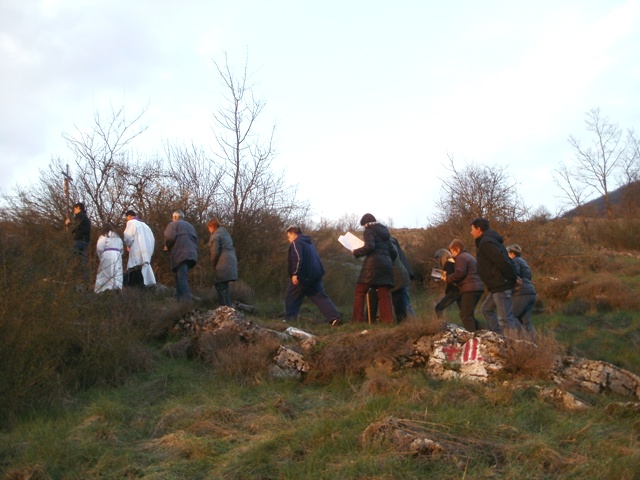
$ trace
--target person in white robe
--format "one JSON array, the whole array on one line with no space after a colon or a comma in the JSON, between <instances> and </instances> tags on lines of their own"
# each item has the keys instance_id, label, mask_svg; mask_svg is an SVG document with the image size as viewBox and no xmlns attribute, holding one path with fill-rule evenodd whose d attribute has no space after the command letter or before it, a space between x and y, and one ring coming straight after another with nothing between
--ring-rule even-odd
<instances>
[{"instance_id":1,"label":"person in white robe","mask_svg":"<svg viewBox=\"0 0 640 480\"><path fill-rule=\"evenodd\" d=\"M150 287L156 285L156 279L151 264L151 260L155 247L155 239L152 231L146 224L137 218L136 211L130 210L125 213L127 222L124 234L124 243L128 251L128 257L127 270L129 271L141 266L141 270L144 286Z\"/></svg>"},{"instance_id":2,"label":"person in white robe","mask_svg":"<svg viewBox=\"0 0 640 480\"><path fill-rule=\"evenodd\" d=\"M122 289L123 283L123 266L122 262L123 242L119 235L114 231L113 226L109 224L105 224L102 229L101 235L97 241L96 252L100 262L96 279L94 293L101 293L110 290L118 290Z\"/></svg>"}]
</instances>

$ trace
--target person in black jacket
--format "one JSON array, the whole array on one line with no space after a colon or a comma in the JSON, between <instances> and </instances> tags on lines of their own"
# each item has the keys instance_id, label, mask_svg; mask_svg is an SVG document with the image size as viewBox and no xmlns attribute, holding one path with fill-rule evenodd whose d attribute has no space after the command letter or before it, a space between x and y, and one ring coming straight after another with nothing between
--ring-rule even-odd
<instances>
[{"instance_id":1,"label":"person in black jacket","mask_svg":"<svg viewBox=\"0 0 640 480\"><path fill-rule=\"evenodd\" d=\"M84 282L84 289L89 283L88 253L87 249L90 241L91 223L87 215L84 203L78 202L73 205L74 221L74 225L72 229L73 241L73 248L79 259L79 269ZM67 217L64 222L67 226L71 224L71 220Z\"/></svg>"},{"instance_id":2,"label":"person in black jacket","mask_svg":"<svg viewBox=\"0 0 640 480\"><path fill-rule=\"evenodd\" d=\"M285 294L285 321L296 320L305 296L309 298L320 310L329 324L336 326L342 323L340 315L332 301L326 294L323 287L322 278L325 272L322 263L310 237L303 234L299 226L289 226L286 231L289 243L288 266L290 281Z\"/></svg>"},{"instance_id":3,"label":"person in black jacket","mask_svg":"<svg viewBox=\"0 0 640 480\"><path fill-rule=\"evenodd\" d=\"M360 274L357 281L352 319L356 322L364 322L363 312L366 295L370 288L376 287L381 321L385 323L393 323L393 316L390 291L394 284L393 263L398 254L391 241L391 235L387 227L377 222L372 214L366 213L359 222L364 228L364 246L352 251L353 255L357 258L364 256L365 258Z\"/></svg>"},{"instance_id":4,"label":"person in black jacket","mask_svg":"<svg viewBox=\"0 0 640 480\"><path fill-rule=\"evenodd\" d=\"M519 331L521 326L513 313L512 300L512 291L520 282L513 264L507 253L502 236L490 228L489 221L483 218L475 218L471 224L471 234L475 240L476 245L478 274L489 291L481 309L489 329L497 333L506 333Z\"/></svg>"}]
</instances>

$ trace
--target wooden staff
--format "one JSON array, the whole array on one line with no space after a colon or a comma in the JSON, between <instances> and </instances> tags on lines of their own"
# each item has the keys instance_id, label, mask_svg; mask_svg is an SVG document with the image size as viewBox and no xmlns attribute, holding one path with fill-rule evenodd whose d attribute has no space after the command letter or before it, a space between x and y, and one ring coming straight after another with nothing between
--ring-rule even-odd
<instances>
[{"instance_id":1,"label":"wooden staff","mask_svg":"<svg viewBox=\"0 0 640 480\"><path fill-rule=\"evenodd\" d=\"M69 183L72 179L69 174L69 166L70 165L66 164L66 172L62 170L64 190L66 205L66 213L67 213L65 225L65 229L69 230L68 229L70 222L69 214L70 210L70 203L69 194L70 196L69 187Z\"/></svg>"}]
</instances>

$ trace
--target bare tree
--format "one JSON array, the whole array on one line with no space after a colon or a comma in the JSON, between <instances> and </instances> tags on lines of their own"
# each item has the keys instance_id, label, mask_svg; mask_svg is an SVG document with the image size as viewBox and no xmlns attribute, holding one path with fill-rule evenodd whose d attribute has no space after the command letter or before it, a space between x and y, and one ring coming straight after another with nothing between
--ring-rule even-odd
<instances>
[{"instance_id":1,"label":"bare tree","mask_svg":"<svg viewBox=\"0 0 640 480\"><path fill-rule=\"evenodd\" d=\"M451 173L450 178L440 179L442 184L440 197L436 204L439 209L435 219L437 224L449 224L456 230L467 228L470 221L474 218L483 217L499 224L506 225L514 221L522 220L527 213L527 209L517 191L517 182L511 178L503 167L480 165L474 163L468 164L462 169L456 167L453 156L449 155L449 164L447 168Z\"/></svg>"},{"instance_id":2,"label":"bare tree","mask_svg":"<svg viewBox=\"0 0 640 480\"><path fill-rule=\"evenodd\" d=\"M596 193L601 195L604 199L607 215L610 219L613 213L609 194L617 187L614 177L620 168L625 168L625 162L629 157L630 138L623 139L622 132L617 124L612 123L606 117L602 117L599 109L593 109L586 113L586 119L587 131L593 136L586 146L577 137L569 136L569 143L574 148L576 165L573 169L563 166L557 172L556 183L561 186L570 203L575 205L578 198L575 193L579 191L583 196L591 196ZM574 185L569 185L569 180Z\"/></svg>"},{"instance_id":3,"label":"bare tree","mask_svg":"<svg viewBox=\"0 0 640 480\"><path fill-rule=\"evenodd\" d=\"M222 187L229 202L229 213L234 226L250 220L257 212L278 212L284 219L305 206L296 203L294 188L286 186L283 175L277 175L272 169L272 163L276 155L274 144L275 124L270 128L267 137L263 138L258 132L258 122L266 104L264 100L256 98L253 93L253 86L248 75L246 61L240 75L236 75L232 72L225 54L225 65L215 64L225 89L224 103L214 114L214 133L219 149L217 153L226 166L224 173L225 177Z\"/></svg>"},{"instance_id":4,"label":"bare tree","mask_svg":"<svg viewBox=\"0 0 640 480\"><path fill-rule=\"evenodd\" d=\"M554 182L561 190L567 203L573 208L580 209L584 203L585 199L585 195L586 185L579 181L579 176L576 170L569 167L565 164L561 164L559 168L555 171Z\"/></svg>"},{"instance_id":5,"label":"bare tree","mask_svg":"<svg viewBox=\"0 0 640 480\"><path fill-rule=\"evenodd\" d=\"M62 173L66 173L66 166L60 158L54 158L46 169L41 169L39 173L39 180L27 186L18 185L14 187L11 194L4 195L3 199L6 205L6 217L11 220L18 221L32 221L41 223L54 228L60 228L63 224L63 220L69 213L69 207L64 188L64 177ZM74 182L69 183L69 195L75 198L76 192Z\"/></svg>"},{"instance_id":6,"label":"bare tree","mask_svg":"<svg viewBox=\"0 0 640 480\"><path fill-rule=\"evenodd\" d=\"M619 180L620 185L629 185L639 180L640 180L640 140L636 135L634 130L629 130L627 134L627 146L624 157L621 160Z\"/></svg>"},{"instance_id":7,"label":"bare tree","mask_svg":"<svg viewBox=\"0 0 640 480\"><path fill-rule=\"evenodd\" d=\"M192 144L181 146L166 144L165 149L168 161L168 174L176 188L176 201L187 214L197 223L204 224L213 216L218 215L217 209L222 198L221 185L223 178L223 168L217 163L215 158L210 158L203 149Z\"/></svg>"},{"instance_id":8,"label":"bare tree","mask_svg":"<svg viewBox=\"0 0 640 480\"><path fill-rule=\"evenodd\" d=\"M224 102L213 114L214 122L213 129L217 145L216 154L222 162L223 174L220 185L221 195L218 213L230 226L241 270L256 275L258 271L263 279L253 278L254 283L264 281L272 286L276 268L282 268L281 245L272 239L282 237L282 230L285 224L302 220L308 210L308 203L298 200L296 189L286 183L283 173L274 172L272 164L276 154L274 143L275 124L265 129L260 127L265 101L254 96L253 85L248 74L246 59L239 76L233 72L225 55L224 64L215 63L224 91Z\"/></svg>"},{"instance_id":9,"label":"bare tree","mask_svg":"<svg viewBox=\"0 0 640 480\"><path fill-rule=\"evenodd\" d=\"M143 111L131 120L127 121L124 106L117 111L112 108L109 116L105 121L97 111L94 115L93 125L88 128L77 128L74 135L64 133L63 135L71 151L75 154L74 185L76 192L76 199L83 201L92 207L90 214L100 222L111 221L122 216L123 209L135 199L140 182L133 179L134 165L139 165L130 158L131 153L127 150L133 140L148 128L138 124L145 112Z\"/></svg>"}]
</instances>

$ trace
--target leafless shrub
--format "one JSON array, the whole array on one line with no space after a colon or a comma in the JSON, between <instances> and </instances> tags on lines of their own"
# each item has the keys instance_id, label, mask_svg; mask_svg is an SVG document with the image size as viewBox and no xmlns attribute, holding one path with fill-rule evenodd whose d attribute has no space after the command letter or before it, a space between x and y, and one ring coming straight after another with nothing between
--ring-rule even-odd
<instances>
[{"instance_id":1,"label":"leafless shrub","mask_svg":"<svg viewBox=\"0 0 640 480\"><path fill-rule=\"evenodd\" d=\"M552 334L545 332L538 332L535 341L529 339L524 336L520 338L510 338L504 357L506 372L532 378L547 379L559 356L563 354L563 348L556 340Z\"/></svg>"},{"instance_id":2,"label":"leafless shrub","mask_svg":"<svg viewBox=\"0 0 640 480\"><path fill-rule=\"evenodd\" d=\"M242 384L256 384L262 382L266 377L274 355L280 345L276 338L269 335L261 335L248 338L233 328L222 328L212 332L208 332L199 336L196 346L196 354L199 358L212 367L215 372L234 378Z\"/></svg>"},{"instance_id":3,"label":"leafless shrub","mask_svg":"<svg viewBox=\"0 0 640 480\"><path fill-rule=\"evenodd\" d=\"M367 369L376 366L384 368L389 368L388 362L399 362L404 357L411 355L413 341L422 336L431 335L441 330L441 324L437 322L426 322L418 320L404 322L395 328L380 330L373 330L366 333L354 333L342 335L334 339L317 353L311 361L313 365L309 376L310 380L324 381L336 375L363 375Z\"/></svg>"},{"instance_id":4,"label":"leafless shrub","mask_svg":"<svg viewBox=\"0 0 640 480\"><path fill-rule=\"evenodd\" d=\"M549 299L563 302L567 300L567 299L578 284L578 274L569 274L552 280L544 285L543 294Z\"/></svg>"}]
</instances>

